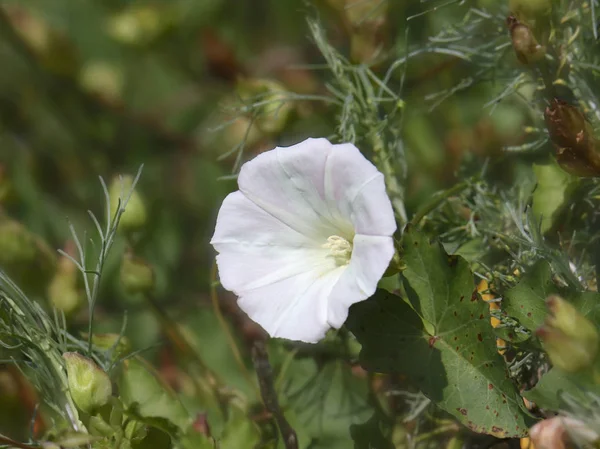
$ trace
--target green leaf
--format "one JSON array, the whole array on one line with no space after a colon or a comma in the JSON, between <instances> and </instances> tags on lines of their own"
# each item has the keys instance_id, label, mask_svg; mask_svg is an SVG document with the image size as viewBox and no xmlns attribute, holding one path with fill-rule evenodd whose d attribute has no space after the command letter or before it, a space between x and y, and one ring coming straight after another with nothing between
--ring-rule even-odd
<instances>
[{"instance_id":1,"label":"green leaf","mask_svg":"<svg viewBox=\"0 0 600 449\"><path fill-rule=\"evenodd\" d=\"M532 211L534 216L540 223L542 233L545 233L551 229L557 216L563 208L570 191L574 183L575 177L562 170L555 162L543 165L533 164L533 170L537 179L537 184L532 196Z\"/></svg>"},{"instance_id":2,"label":"green leaf","mask_svg":"<svg viewBox=\"0 0 600 449\"><path fill-rule=\"evenodd\" d=\"M534 403L541 408L556 411L564 407L564 403L560 398L566 393L570 395L581 404L589 403L590 399L587 393L594 392L599 395L598 386L593 384L585 375L570 374L553 367L548 373L544 374L537 384L530 390L524 392L523 396Z\"/></svg>"},{"instance_id":3,"label":"green leaf","mask_svg":"<svg viewBox=\"0 0 600 449\"><path fill-rule=\"evenodd\" d=\"M368 390L366 382L353 374L347 363L340 361L332 361L324 364L318 363L312 358L297 358L292 361L283 381L279 396L285 416L297 433L300 448L307 447L314 449L348 449L353 445L350 429L351 425L364 423L373 413L367 402Z\"/></svg>"},{"instance_id":4,"label":"green leaf","mask_svg":"<svg viewBox=\"0 0 600 449\"><path fill-rule=\"evenodd\" d=\"M516 286L508 290L505 295L502 302L502 310L509 316L518 320L520 324L532 331L541 325L547 313L545 299L552 294L558 294L559 290L552 281L552 272L549 264L544 261L540 261L533 266Z\"/></svg>"},{"instance_id":5,"label":"green leaf","mask_svg":"<svg viewBox=\"0 0 600 449\"><path fill-rule=\"evenodd\" d=\"M547 314L546 299L549 295L557 294L568 300L585 316L596 322L600 321L600 295L596 292L575 292L557 288L552 279L552 271L550 265L544 261L540 261L533 266L523 277L517 285L506 292L502 302L502 310L509 316L515 319L526 328L533 331L542 325Z\"/></svg>"},{"instance_id":6,"label":"green leaf","mask_svg":"<svg viewBox=\"0 0 600 449\"><path fill-rule=\"evenodd\" d=\"M477 296L473 277L464 258L446 256L439 244L430 244L426 237L413 229L406 229L404 240L404 258L407 268L404 273L406 284L414 310L400 298L380 290L370 299L352 306L347 325L363 346L360 356L361 363L367 370L379 372L402 372L409 376L431 400L476 432L491 434L502 438L524 436L530 423L518 391L508 377L503 360L496 350L496 338L490 325L487 305ZM426 326L415 310L430 324Z\"/></svg>"},{"instance_id":7,"label":"green leaf","mask_svg":"<svg viewBox=\"0 0 600 449\"><path fill-rule=\"evenodd\" d=\"M230 416L227 422L222 435L218 442L221 449L254 448L260 441L260 431L258 427L247 415L246 411L234 404L229 410Z\"/></svg>"},{"instance_id":8,"label":"green leaf","mask_svg":"<svg viewBox=\"0 0 600 449\"><path fill-rule=\"evenodd\" d=\"M178 444L175 447L179 449L215 449L215 443L213 439L207 436L196 431L192 431L179 440Z\"/></svg>"},{"instance_id":9,"label":"green leaf","mask_svg":"<svg viewBox=\"0 0 600 449\"><path fill-rule=\"evenodd\" d=\"M165 384L161 382L150 366L140 358L136 357L124 361L118 382L121 400L128 407L129 411L151 423L156 427L166 431L172 431L167 423L172 423L181 430L185 431L191 423L191 418L173 391Z\"/></svg>"}]
</instances>

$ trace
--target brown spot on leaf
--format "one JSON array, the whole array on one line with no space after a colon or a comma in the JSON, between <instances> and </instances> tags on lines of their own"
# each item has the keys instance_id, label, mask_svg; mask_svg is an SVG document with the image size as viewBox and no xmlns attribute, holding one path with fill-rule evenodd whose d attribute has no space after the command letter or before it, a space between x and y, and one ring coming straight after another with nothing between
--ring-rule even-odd
<instances>
[{"instance_id":1,"label":"brown spot on leaf","mask_svg":"<svg viewBox=\"0 0 600 449\"><path fill-rule=\"evenodd\" d=\"M492 383L488 384L488 389L491 390L494 388L492 384L490 384Z\"/></svg>"},{"instance_id":2,"label":"brown spot on leaf","mask_svg":"<svg viewBox=\"0 0 600 449\"><path fill-rule=\"evenodd\" d=\"M482 314L480 314L479 319L483 319L484 317L484 315Z\"/></svg>"},{"instance_id":3,"label":"brown spot on leaf","mask_svg":"<svg viewBox=\"0 0 600 449\"><path fill-rule=\"evenodd\" d=\"M504 431L503 429L497 426L492 426L492 432L495 433L503 433Z\"/></svg>"},{"instance_id":4,"label":"brown spot on leaf","mask_svg":"<svg viewBox=\"0 0 600 449\"><path fill-rule=\"evenodd\" d=\"M531 317L532 316L531 312L528 312L527 315L527 317Z\"/></svg>"},{"instance_id":5,"label":"brown spot on leaf","mask_svg":"<svg viewBox=\"0 0 600 449\"><path fill-rule=\"evenodd\" d=\"M461 303L464 299L464 295L461 295L460 300Z\"/></svg>"},{"instance_id":6,"label":"brown spot on leaf","mask_svg":"<svg viewBox=\"0 0 600 449\"><path fill-rule=\"evenodd\" d=\"M471 297L471 301L473 302L478 300L479 298L478 293L477 295L477 290L474 290Z\"/></svg>"},{"instance_id":7,"label":"brown spot on leaf","mask_svg":"<svg viewBox=\"0 0 600 449\"><path fill-rule=\"evenodd\" d=\"M458 411L464 416L468 415L467 414L467 410L464 408L457 408L457 412Z\"/></svg>"},{"instance_id":8,"label":"brown spot on leaf","mask_svg":"<svg viewBox=\"0 0 600 449\"><path fill-rule=\"evenodd\" d=\"M483 340L481 333L479 333L477 334L477 338L481 343Z\"/></svg>"}]
</instances>

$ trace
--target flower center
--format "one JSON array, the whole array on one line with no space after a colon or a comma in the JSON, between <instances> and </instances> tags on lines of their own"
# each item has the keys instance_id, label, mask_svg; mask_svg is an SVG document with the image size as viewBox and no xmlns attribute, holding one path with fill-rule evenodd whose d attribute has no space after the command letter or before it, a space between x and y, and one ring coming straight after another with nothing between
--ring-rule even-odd
<instances>
[{"instance_id":1,"label":"flower center","mask_svg":"<svg viewBox=\"0 0 600 449\"><path fill-rule=\"evenodd\" d=\"M323 244L322 247L328 249L329 251L328 257L332 257L335 261L336 265L339 266L347 265L350 261L353 249L352 245L349 241L344 238L337 235L333 235L327 238L327 243Z\"/></svg>"}]
</instances>

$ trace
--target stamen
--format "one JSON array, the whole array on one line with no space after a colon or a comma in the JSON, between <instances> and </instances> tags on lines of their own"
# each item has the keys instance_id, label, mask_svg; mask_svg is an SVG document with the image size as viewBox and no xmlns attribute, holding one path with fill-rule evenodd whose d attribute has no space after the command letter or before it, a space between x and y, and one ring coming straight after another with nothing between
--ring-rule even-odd
<instances>
[{"instance_id":1,"label":"stamen","mask_svg":"<svg viewBox=\"0 0 600 449\"><path fill-rule=\"evenodd\" d=\"M335 261L338 266L347 265L350 261L352 253L353 248L352 244L344 238L337 235L333 235L327 238L327 242L321 246L324 248L329 249L329 253L328 257L332 257Z\"/></svg>"}]
</instances>

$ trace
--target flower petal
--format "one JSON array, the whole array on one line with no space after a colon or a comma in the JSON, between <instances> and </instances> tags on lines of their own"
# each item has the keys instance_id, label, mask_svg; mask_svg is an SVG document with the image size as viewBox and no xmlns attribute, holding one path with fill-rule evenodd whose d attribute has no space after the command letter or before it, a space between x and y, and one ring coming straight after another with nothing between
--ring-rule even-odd
<instances>
[{"instance_id":1,"label":"flower petal","mask_svg":"<svg viewBox=\"0 0 600 449\"><path fill-rule=\"evenodd\" d=\"M238 179L239 189L258 205L305 235L320 238L338 234L349 240L356 232L368 235L392 235L396 228L392 206L386 192L383 175L372 165L353 144L333 145L325 139L308 139L291 147L279 147L261 154L243 166Z\"/></svg>"},{"instance_id":2,"label":"flower petal","mask_svg":"<svg viewBox=\"0 0 600 449\"><path fill-rule=\"evenodd\" d=\"M354 145L347 143L332 146L332 150L326 166L325 181L327 202L330 208L337 207L341 214L351 220L356 234L390 236L396 231L396 225L391 203L387 194L383 175L372 163L368 161Z\"/></svg>"},{"instance_id":3,"label":"flower petal","mask_svg":"<svg viewBox=\"0 0 600 449\"><path fill-rule=\"evenodd\" d=\"M241 192L234 192L226 197L219 212L215 232L211 243L219 253L217 261L221 283L228 290L236 292L268 284L304 272L313 270L330 271L336 267L333 259L326 257L327 251L296 231L266 212L244 196Z\"/></svg>"},{"instance_id":4,"label":"flower petal","mask_svg":"<svg viewBox=\"0 0 600 449\"><path fill-rule=\"evenodd\" d=\"M272 336L310 343L314 343L323 338L330 327L327 318L327 299L346 267L340 267L324 275L318 271L305 272L259 288L241 292L238 302L239 307L246 312L251 319L259 324Z\"/></svg>"},{"instance_id":5,"label":"flower petal","mask_svg":"<svg viewBox=\"0 0 600 449\"><path fill-rule=\"evenodd\" d=\"M350 263L333 289L329 298L327 319L330 327L339 328L344 323L348 315L348 310L351 305L366 299L374 294L378 283L388 267L394 253L393 237L362 235L355 235L354 246Z\"/></svg>"},{"instance_id":6,"label":"flower petal","mask_svg":"<svg viewBox=\"0 0 600 449\"><path fill-rule=\"evenodd\" d=\"M303 142L287 148L278 147L271 151L264 152L242 166L238 180L239 189L252 201L269 213L300 233L322 242L329 236L336 233L337 226L323 198L325 164L332 145L325 139L308 139Z\"/></svg>"}]
</instances>

